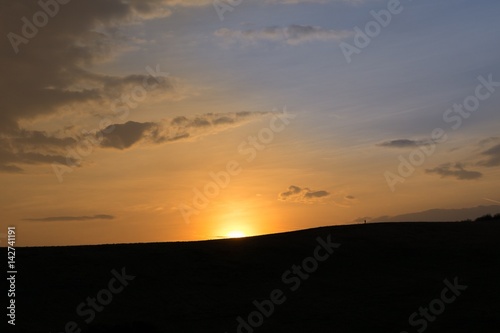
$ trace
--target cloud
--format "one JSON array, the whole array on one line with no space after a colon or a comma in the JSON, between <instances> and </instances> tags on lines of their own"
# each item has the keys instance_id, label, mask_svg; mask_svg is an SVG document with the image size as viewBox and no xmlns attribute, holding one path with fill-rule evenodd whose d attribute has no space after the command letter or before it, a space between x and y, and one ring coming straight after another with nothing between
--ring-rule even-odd
<instances>
[{"instance_id":1,"label":"cloud","mask_svg":"<svg viewBox=\"0 0 500 333\"><path fill-rule=\"evenodd\" d=\"M459 180L472 180L481 178L484 175L480 172L466 170L464 165L460 163L456 163L455 165L450 165L452 164L448 163L437 167L433 169L426 169L426 173L431 174L438 174L443 178L447 177L451 177L455 178Z\"/></svg>"},{"instance_id":2,"label":"cloud","mask_svg":"<svg viewBox=\"0 0 500 333\"><path fill-rule=\"evenodd\" d=\"M500 137L489 137L487 138L482 140L478 142L478 146L480 147L489 146L493 143L493 144L499 142L500 142Z\"/></svg>"},{"instance_id":3,"label":"cloud","mask_svg":"<svg viewBox=\"0 0 500 333\"><path fill-rule=\"evenodd\" d=\"M286 199L291 196L297 195L298 194L302 192L301 188L297 186L291 185L288 189L288 190L279 194L280 198Z\"/></svg>"},{"instance_id":4,"label":"cloud","mask_svg":"<svg viewBox=\"0 0 500 333\"><path fill-rule=\"evenodd\" d=\"M329 196L330 193L326 191L320 190L322 191L310 191L306 189L307 191L309 191L304 194L304 198L309 199L321 198L324 197Z\"/></svg>"},{"instance_id":5,"label":"cloud","mask_svg":"<svg viewBox=\"0 0 500 333\"><path fill-rule=\"evenodd\" d=\"M500 166L500 144L498 144L486 150L481 153L482 156L485 156L489 159L480 162L477 164L484 166L491 167Z\"/></svg>"},{"instance_id":6,"label":"cloud","mask_svg":"<svg viewBox=\"0 0 500 333\"><path fill-rule=\"evenodd\" d=\"M21 173L24 171L18 164L31 165L49 164L54 162L62 164L75 164L76 160L66 154L65 149L74 145L78 142L75 138L51 136L42 131L37 131L19 130L14 132L0 136L0 172L11 173Z\"/></svg>"},{"instance_id":7,"label":"cloud","mask_svg":"<svg viewBox=\"0 0 500 333\"><path fill-rule=\"evenodd\" d=\"M76 143L76 139L68 138L49 137L46 133L37 131L23 131L25 130L6 136L0 137L0 172L13 173L22 173L23 169L17 164L32 165L49 164L55 162L62 164L73 164L77 161L71 157L66 157L64 150L65 146Z\"/></svg>"},{"instance_id":8,"label":"cloud","mask_svg":"<svg viewBox=\"0 0 500 333\"><path fill-rule=\"evenodd\" d=\"M54 113L62 106L73 103L83 103L91 101L102 102L111 90L118 95L125 86L144 80L145 75L114 76L95 73L87 70L92 65L112 58L118 53L125 51L134 42L119 34L119 27L124 24L128 24L166 15L164 6L173 1L132 1L110 0L108 1L74 1L60 7L60 13L52 18L46 26L40 28L38 33L25 44L16 45L7 38L3 38L0 43L0 65L2 76L0 83L3 93L11 97L0 101L2 118L10 120L9 126L21 119L31 118ZM16 5L1 10L8 10L9 15L4 15L0 33L5 36L10 33L21 34L22 22L20 18L24 16L29 17L41 9L35 1L16 1ZM15 46L19 51L16 55Z\"/></svg>"},{"instance_id":9,"label":"cloud","mask_svg":"<svg viewBox=\"0 0 500 333\"><path fill-rule=\"evenodd\" d=\"M111 60L118 55L138 47L139 40L125 36L120 31L121 27L128 24L137 24L147 20L169 16L176 6L199 6L210 5L209 1L152 0L136 1L109 0L105 1L72 1L65 5L60 5L58 14L50 18L48 24L39 28L36 34L28 39L23 37L21 17L30 18L41 9L37 1L20 0L10 4L0 4L0 11L4 13L0 27L0 34L7 37L0 39L0 89L6 98L0 99L0 172L22 172L21 168L14 163L34 164L66 161L64 147L74 145L76 137L56 136L52 133L28 129L29 124L44 119L70 116L75 119L100 115L111 110L118 97L131 93L132 89L146 82L155 83L155 91L149 91L148 97L179 99L178 80L157 69L156 64L150 64L152 71L122 76L118 75L107 75L89 70L99 63Z\"/></svg>"},{"instance_id":10,"label":"cloud","mask_svg":"<svg viewBox=\"0 0 500 333\"><path fill-rule=\"evenodd\" d=\"M194 139L201 136L213 134L242 125L248 122L268 114L268 112L236 112L232 113L208 113L190 117L181 116L157 122L147 122L141 123L132 121L122 124L117 124L111 125L102 131L103 139L101 143L101 147L119 149L121 150L129 148L138 143L151 144L160 144L182 140L190 139Z\"/></svg>"},{"instance_id":11,"label":"cloud","mask_svg":"<svg viewBox=\"0 0 500 333\"><path fill-rule=\"evenodd\" d=\"M410 148L417 147L423 145L429 144L433 141L427 140L421 140L401 139L396 139L394 140L386 141L376 145L381 147L396 148Z\"/></svg>"},{"instance_id":12,"label":"cloud","mask_svg":"<svg viewBox=\"0 0 500 333\"><path fill-rule=\"evenodd\" d=\"M146 64L140 74L118 75L104 74L91 69L100 63L112 60L119 54L138 48L144 41L122 35L121 29L124 25L139 24L145 21L169 16L178 7L212 6L212 0L109 0L105 1L73 1L59 7L59 11L46 26L40 28L36 36L18 44L15 39L4 38L0 40L0 88L5 98L0 99L0 172L13 173L23 173L23 165L53 164L79 165L78 161L67 152L86 139L78 125L73 130L52 132L30 129L29 126L41 120L54 119L54 123L70 116L75 123L80 124L86 118L111 116L110 126L98 133L103 135L100 145L105 148L127 149L140 142L161 143L193 138L237 126L254 117L255 113L238 113L223 115L202 115L196 118L186 118L178 124L169 124L164 121L137 123L117 116L114 111L122 112L126 105L137 103L123 100L122 96L129 96L138 88L155 86L146 90L148 100L170 99L175 100L182 98L183 88L181 80L170 76L155 64ZM1 13L7 13L0 24L0 34L6 36L12 33L22 36L22 17L30 18L41 9L36 1L21 0L12 5L0 5Z\"/></svg>"},{"instance_id":13,"label":"cloud","mask_svg":"<svg viewBox=\"0 0 500 333\"><path fill-rule=\"evenodd\" d=\"M279 194L278 199L281 201L297 202L306 203L312 203L320 201L331 194L327 191L321 190L315 191L308 188L302 188L298 186L291 185L287 190Z\"/></svg>"},{"instance_id":14,"label":"cloud","mask_svg":"<svg viewBox=\"0 0 500 333\"><path fill-rule=\"evenodd\" d=\"M289 45L297 45L305 42L316 41L339 41L352 35L352 31L340 30L331 30L322 28L317 26L303 25L292 25L285 27L280 27L276 26L268 27L256 30L233 30L226 28L221 28L215 32L215 36L222 38L227 42L238 41L254 43L260 41L283 42Z\"/></svg>"},{"instance_id":15,"label":"cloud","mask_svg":"<svg viewBox=\"0 0 500 333\"><path fill-rule=\"evenodd\" d=\"M112 147L118 149L123 149L128 148L140 140L145 136L155 129L156 125L151 122L140 123L132 121L130 121L123 124L117 124L108 126L108 127L102 131L105 132L109 131L111 134L105 134L103 140L101 144L104 147Z\"/></svg>"},{"instance_id":16,"label":"cloud","mask_svg":"<svg viewBox=\"0 0 500 333\"><path fill-rule=\"evenodd\" d=\"M14 165L5 164L1 165L0 163L0 172L11 173L22 173L23 171L24 170Z\"/></svg>"},{"instance_id":17,"label":"cloud","mask_svg":"<svg viewBox=\"0 0 500 333\"><path fill-rule=\"evenodd\" d=\"M154 122L139 122L131 121L109 125L101 131L71 136L53 136L41 131L34 131L20 130L7 136L0 137L0 172L9 173L22 173L24 169L19 165L59 164L71 166L81 166L78 155L74 156L71 152L81 146L88 150L88 144L93 148L110 148L122 150L128 149L138 144L161 144L170 143L182 140L194 140L202 136L215 134L228 129L237 127L265 116L271 112L235 112L231 113L208 113L189 117L181 116Z\"/></svg>"},{"instance_id":18,"label":"cloud","mask_svg":"<svg viewBox=\"0 0 500 333\"><path fill-rule=\"evenodd\" d=\"M115 217L111 215L99 214L101 215L85 216L64 216L56 217L34 218L26 218L23 220L30 221L42 221L46 222L61 221L78 221L97 220L102 219L107 220L114 219Z\"/></svg>"}]
</instances>

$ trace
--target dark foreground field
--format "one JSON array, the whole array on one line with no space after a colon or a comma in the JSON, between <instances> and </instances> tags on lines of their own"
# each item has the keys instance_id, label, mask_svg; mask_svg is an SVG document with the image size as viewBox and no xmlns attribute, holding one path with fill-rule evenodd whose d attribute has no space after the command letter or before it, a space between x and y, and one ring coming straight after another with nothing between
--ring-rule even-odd
<instances>
[{"instance_id":1,"label":"dark foreground field","mask_svg":"<svg viewBox=\"0 0 500 333\"><path fill-rule=\"evenodd\" d=\"M18 248L17 253L18 275L16 301L17 305L16 332L106 332L134 333L163 332L237 332L239 315L248 323L248 315L256 328L241 326L239 332L346 332L379 333L422 332L459 333L500 332L500 223L395 223L329 227L252 238L196 242L41 248ZM329 234L332 242L342 244L327 258L327 251L321 247L316 253L323 261L308 259L305 263L309 272L288 272L294 264L302 266L303 260L314 255L318 245L317 237L327 240ZM93 310L87 299L98 296L106 304L98 311ZM125 288L110 271L123 272L136 278L124 282ZM263 306L269 317L257 314L254 300ZM447 287L445 280L463 286L454 292ZM272 315L269 304L272 290L276 303ZM421 306L423 311L431 305L434 310L418 313ZM415 312L412 327L408 318Z\"/></svg>"}]
</instances>

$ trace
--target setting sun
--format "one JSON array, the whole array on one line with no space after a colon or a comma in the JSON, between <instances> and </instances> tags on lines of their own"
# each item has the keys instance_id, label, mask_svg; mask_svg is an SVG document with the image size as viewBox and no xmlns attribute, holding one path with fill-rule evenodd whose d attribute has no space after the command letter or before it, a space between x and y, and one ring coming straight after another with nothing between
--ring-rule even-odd
<instances>
[{"instance_id":1,"label":"setting sun","mask_svg":"<svg viewBox=\"0 0 500 333\"><path fill-rule=\"evenodd\" d=\"M241 238L246 236L244 232L240 231L230 231L227 235L228 238Z\"/></svg>"}]
</instances>

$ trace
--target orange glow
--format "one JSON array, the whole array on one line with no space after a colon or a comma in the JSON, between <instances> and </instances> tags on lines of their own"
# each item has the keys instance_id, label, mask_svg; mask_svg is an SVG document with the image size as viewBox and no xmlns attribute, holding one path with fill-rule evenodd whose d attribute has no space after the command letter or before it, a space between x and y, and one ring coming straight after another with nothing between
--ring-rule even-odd
<instances>
[{"instance_id":1,"label":"orange glow","mask_svg":"<svg viewBox=\"0 0 500 333\"><path fill-rule=\"evenodd\" d=\"M230 238L241 238L246 236L244 232L240 231L235 231L237 230L228 232L227 237Z\"/></svg>"}]
</instances>

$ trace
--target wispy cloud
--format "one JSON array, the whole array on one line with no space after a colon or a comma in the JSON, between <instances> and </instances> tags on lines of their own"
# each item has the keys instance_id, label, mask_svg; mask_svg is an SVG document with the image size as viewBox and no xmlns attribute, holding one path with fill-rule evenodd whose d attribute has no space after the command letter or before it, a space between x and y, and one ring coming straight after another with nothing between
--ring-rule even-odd
<instances>
[{"instance_id":1,"label":"wispy cloud","mask_svg":"<svg viewBox=\"0 0 500 333\"><path fill-rule=\"evenodd\" d=\"M269 112L234 112L232 113L208 113L190 117L181 116L157 122L147 122L141 123L132 121L122 124L109 125L103 132L103 139L101 146L106 148L125 149L129 148L138 143L151 144L162 144L181 140L194 139L203 136L217 133L232 128L239 126L269 114Z\"/></svg>"},{"instance_id":2,"label":"wispy cloud","mask_svg":"<svg viewBox=\"0 0 500 333\"><path fill-rule=\"evenodd\" d=\"M302 188L294 185L292 185L285 191L280 193L278 197L279 201L299 202L304 203L312 203L320 201L326 197L330 196L330 192L323 190L312 190L306 187Z\"/></svg>"},{"instance_id":3,"label":"wispy cloud","mask_svg":"<svg viewBox=\"0 0 500 333\"><path fill-rule=\"evenodd\" d=\"M11 173L22 173L23 171L23 169L15 165L7 164L0 164L0 172Z\"/></svg>"},{"instance_id":4,"label":"wispy cloud","mask_svg":"<svg viewBox=\"0 0 500 333\"><path fill-rule=\"evenodd\" d=\"M261 28L263 29L239 30L233 30L226 28L222 28L216 31L215 35L223 39L228 42L236 41L254 43L261 41L282 42L291 45L296 45L307 42L316 41L339 41L352 35L352 31L325 29L317 26L303 25L289 25L291 26L281 27L276 26Z\"/></svg>"},{"instance_id":5,"label":"wispy cloud","mask_svg":"<svg viewBox=\"0 0 500 333\"><path fill-rule=\"evenodd\" d=\"M377 145L381 147L396 148L411 148L423 145L429 144L433 141L422 139L418 140L408 139L396 139L394 140L387 141L377 144Z\"/></svg>"},{"instance_id":6,"label":"wispy cloud","mask_svg":"<svg viewBox=\"0 0 500 333\"><path fill-rule=\"evenodd\" d=\"M500 144L498 144L482 152L481 155L487 157L487 159L480 162L477 164L484 166L491 167L500 166Z\"/></svg>"},{"instance_id":7,"label":"wispy cloud","mask_svg":"<svg viewBox=\"0 0 500 333\"><path fill-rule=\"evenodd\" d=\"M490 137L483 139L479 141L477 145L482 148L486 147L484 146L489 146L492 144L494 144L500 142L500 137Z\"/></svg>"},{"instance_id":8,"label":"wispy cloud","mask_svg":"<svg viewBox=\"0 0 500 333\"><path fill-rule=\"evenodd\" d=\"M33 218L26 218L23 220L30 221L40 221L44 222L65 221L78 221L99 220L110 220L115 218L115 217L111 215L99 214L101 215L85 216L63 216L55 217Z\"/></svg>"},{"instance_id":9,"label":"wispy cloud","mask_svg":"<svg viewBox=\"0 0 500 333\"><path fill-rule=\"evenodd\" d=\"M464 165L460 163L457 163L454 165L447 163L432 169L426 169L426 173L431 174L435 174L439 175L443 178L450 177L455 178L459 180L472 180L481 178L484 175L480 172L476 171L466 170Z\"/></svg>"}]
</instances>

